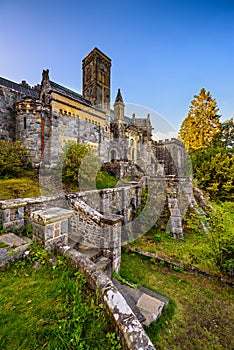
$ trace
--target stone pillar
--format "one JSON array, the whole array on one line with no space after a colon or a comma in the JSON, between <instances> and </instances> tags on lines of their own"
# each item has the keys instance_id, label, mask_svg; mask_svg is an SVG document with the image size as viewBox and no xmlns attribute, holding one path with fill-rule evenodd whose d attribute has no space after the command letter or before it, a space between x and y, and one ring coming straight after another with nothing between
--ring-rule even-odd
<instances>
[{"instance_id":1,"label":"stone pillar","mask_svg":"<svg viewBox=\"0 0 234 350\"><path fill-rule=\"evenodd\" d=\"M24 207L15 207L17 208L12 208L0 209L0 220L4 229L15 228L19 228L23 226L24 226Z\"/></svg>"},{"instance_id":2,"label":"stone pillar","mask_svg":"<svg viewBox=\"0 0 234 350\"><path fill-rule=\"evenodd\" d=\"M49 250L53 250L54 244L60 243L67 244L68 240L68 220L72 215L73 211L57 207L54 207L43 210L36 211L32 213L33 240L38 241L45 249Z\"/></svg>"}]
</instances>

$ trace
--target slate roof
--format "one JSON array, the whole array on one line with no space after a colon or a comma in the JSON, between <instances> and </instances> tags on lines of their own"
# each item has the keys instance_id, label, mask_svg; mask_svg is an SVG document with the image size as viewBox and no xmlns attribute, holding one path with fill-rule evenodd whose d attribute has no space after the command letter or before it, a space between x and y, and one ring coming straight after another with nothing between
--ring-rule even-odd
<instances>
[{"instance_id":1,"label":"slate roof","mask_svg":"<svg viewBox=\"0 0 234 350\"><path fill-rule=\"evenodd\" d=\"M61 94L64 96L65 96L81 103L85 104L89 106L92 106L90 102L84 98L83 97L82 95L67 88L54 82L50 80L50 84L52 88L52 90Z\"/></svg>"},{"instance_id":2,"label":"slate roof","mask_svg":"<svg viewBox=\"0 0 234 350\"><path fill-rule=\"evenodd\" d=\"M134 123L132 119L127 116L124 117L124 122L131 125L134 125ZM110 121L113 122L114 120L114 110L111 109L110 112Z\"/></svg>"},{"instance_id":3,"label":"slate roof","mask_svg":"<svg viewBox=\"0 0 234 350\"><path fill-rule=\"evenodd\" d=\"M0 77L0 85L16 91L20 92L20 93L25 95L26 96L30 96L36 98L40 97L39 96L39 92L38 91L33 89L29 87L25 87L17 83L11 81L4 78Z\"/></svg>"}]
</instances>

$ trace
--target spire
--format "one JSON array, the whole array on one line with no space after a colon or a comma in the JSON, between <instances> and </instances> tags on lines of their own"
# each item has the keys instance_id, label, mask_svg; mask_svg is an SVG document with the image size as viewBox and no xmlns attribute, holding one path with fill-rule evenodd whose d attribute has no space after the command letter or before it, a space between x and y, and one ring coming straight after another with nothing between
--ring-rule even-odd
<instances>
[{"instance_id":1,"label":"spire","mask_svg":"<svg viewBox=\"0 0 234 350\"><path fill-rule=\"evenodd\" d=\"M115 103L120 103L124 104L123 99L119 88L118 91L115 101Z\"/></svg>"},{"instance_id":2,"label":"spire","mask_svg":"<svg viewBox=\"0 0 234 350\"><path fill-rule=\"evenodd\" d=\"M124 121L124 110L125 106L123 100L120 90L119 88L118 91L114 105L114 120L119 120Z\"/></svg>"}]
</instances>

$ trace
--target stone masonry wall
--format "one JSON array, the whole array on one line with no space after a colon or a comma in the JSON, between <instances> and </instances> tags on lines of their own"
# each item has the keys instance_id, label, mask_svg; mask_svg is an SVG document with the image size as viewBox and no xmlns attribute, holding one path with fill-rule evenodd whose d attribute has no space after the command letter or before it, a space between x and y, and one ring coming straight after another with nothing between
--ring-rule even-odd
<instances>
[{"instance_id":1,"label":"stone masonry wall","mask_svg":"<svg viewBox=\"0 0 234 350\"><path fill-rule=\"evenodd\" d=\"M15 113L13 107L14 103L20 98L21 94L18 92L14 91L2 86L0 86L0 138L2 139L6 139L10 138L14 140L15 140L15 121L16 123L15 117Z\"/></svg>"}]
</instances>

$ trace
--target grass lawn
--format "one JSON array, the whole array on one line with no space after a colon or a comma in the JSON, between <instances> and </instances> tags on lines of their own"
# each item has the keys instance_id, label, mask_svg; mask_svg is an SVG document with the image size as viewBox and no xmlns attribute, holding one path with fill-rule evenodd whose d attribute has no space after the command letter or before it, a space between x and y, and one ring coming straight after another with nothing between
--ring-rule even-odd
<instances>
[{"instance_id":1,"label":"grass lawn","mask_svg":"<svg viewBox=\"0 0 234 350\"><path fill-rule=\"evenodd\" d=\"M1 273L0 280L0 348L6 350L23 350L48 349L52 350L68 349L91 349L122 349L115 338L114 330L105 313L102 305L98 304L97 297L87 286L85 281L79 272L75 272L62 257L58 257L56 266L52 264L44 250L39 249L25 261L16 263L8 270Z\"/></svg>"},{"instance_id":2,"label":"grass lawn","mask_svg":"<svg viewBox=\"0 0 234 350\"><path fill-rule=\"evenodd\" d=\"M157 350L208 350L234 349L233 303L234 299L233 288L221 284L220 282L201 277L196 277L195 274L175 271L155 263L151 260L135 254L123 252L121 266L121 276L135 283L142 285L170 298L170 302L168 308L159 321L149 327L147 331Z\"/></svg>"},{"instance_id":3,"label":"grass lawn","mask_svg":"<svg viewBox=\"0 0 234 350\"><path fill-rule=\"evenodd\" d=\"M184 232L184 239L174 239L172 234L166 232L159 227L152 227L147 233L136 240L130 243L130 247L138 248L152 252L163 258L167 258L176 262L182 261L186 264L195 266L207 272L218 274L219 272L214 262L211 242L212 238L212 232L207 235L196 227L196 224L193 224L194 229L190 229ZM213 203L214 208L222 212L224 228L227 234L234 237L234 202L227 202L218 204ZM219 237L215 237L216 240Z\"/></svg>"},{"instance_id":4,"label":"grass lawn","mask_svg":"<svg viewBox=\"0 0 234 350\"><path fill-rule=\"evenodd\" d=\"M18 198L26 198L31 197L40 196L40 191L38 183L38 181L36 178L26 177L21 177L23 178L5 179L0 179L0 200L4 200Z\"/></svg>"}]
</instances>

